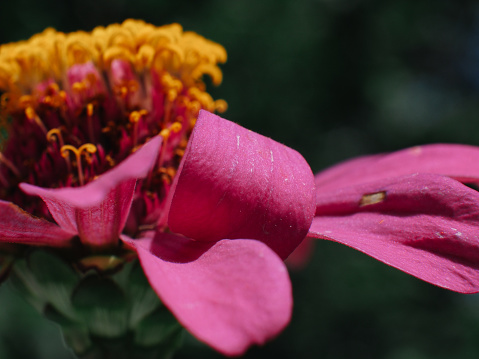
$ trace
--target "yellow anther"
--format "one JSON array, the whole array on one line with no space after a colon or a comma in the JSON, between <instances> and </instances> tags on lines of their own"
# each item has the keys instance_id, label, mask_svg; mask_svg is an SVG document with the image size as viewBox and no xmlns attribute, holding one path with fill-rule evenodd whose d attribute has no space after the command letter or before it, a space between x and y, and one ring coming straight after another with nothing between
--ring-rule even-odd
<instances>
[{"instance_id":1,"label":"yellow anther","mask_svg":"<svg viewBox=\"0 0 479 359\"><path fill-rule=\"evenodd\" d=\"M158 171L160 174L164 174L172 178L174 177L177 171L174 167L170 167L164 168L166 167L162 167L158 169Z\"/></svg>"},{"instance_id":2,"label":"yellow anther","mask_svg":"<svg viewBox=\"0 0 479 359\"><path fill-rule=\"evenodd\" d=\"M225 100L219 99L220 100L216 100L214 103L215 110L219 112L219 113L223 113L227 110L228 106L227 102Z\"/></svg>"},{"instance_id":3,"label":"yellow anther","mask_svg":"<svg viewBox=\"0 0 479 359\"><path fill-rule=\"evenodd\" d=\"M93 115L94 111L94 105L92 103L88 103L87 106L87 116L90 117Z\"/></svg>"},{"instance_id":4,"label":"yellow anther","mask_svg":"<svg viewBox=\"0 0 479 359\"><path fill-rule=\"evenodd\" d=\"M175 122L170 126L170 130L174 133L177 133L181 131L182 127L182 124L179 122Z\"/></svg>"},{"instance_id":5,"label":"yellow anther","mask_svg":"<svg viewBox=\"0 0 479 359\"><path fill-rule=\"evenodd\" d=\"M164 128L166 129L161 130L159 134L159 135L163 137L164 140L165 138L165 140L169 138L171 132L170 129Z\"/></svg>"},{"instance_id":6,"label":"yellow anther","mask_svg":"<svg viewBox=\"0 0 479 359\"><path fill-rule=\"evenodd\" d=\"M183 157L185 152L185 150L181 149L176 149L175 154L180 157Z\"/></svg>"},{"instance_id":7,"label":"yellow anther","mask_svg":"<svg viewBox=\"0 0 479 359\"><path fill-rule=\"evenodd\" d=\"M128 87L126 86L121 86L118 91L120 96L125 97L129 92Z\"/></svg>"},{"instance_id":8,"label":"yellow anther","mask_svg":"<svg viewBox=\"0 0 479 359\"><path fill-rule=\"evenodd\" d=\"M49 90L55 93L59 91L59 87L57 83L51 83L48 87Z\"/></svg>"},{"instance_id":9,"label":"yellow anther","mask_svg":"<svg viewBox=\"0 0 479 359\"><path fill-rule=\"evenodd\" d=\"M46 136L48 141L51 142L55 142L56 138L58 140L58 144L60 148L60 151L64 146L64 142L62 134L62 129L60 128L56 128L49 130ZM69 158L64 156L62 155L65 159L69 173L71 170L71 163Z\"/></svg>"},{"instance_id":10,"label":"yellow anther","mask_svg":"<svg viewBox=\"0 0 479 359\"><path fill-rule=\"evenodd\" d=\"M142 116L144 116L148 114L148 111L144 110L139 110L141 111L132 111L129 116L129 119L130 123L136 123L140 120Z\"/></svg>"},{"instance_id":11,"label":"yellow anther","mask_svg":"<svg viewBox=\"0 0 479 359\"><path fill-rule=\"evenodd\" d=\"M52 105L53 101L52 97L50 96L46 96L42 99L42 103L46 104L47 105Z\"/></svg>"},{"instance_id":12,"label":"yellow anther","mask_svg":"<svg viewBox=\"0 0 479 359\"><path fill-rule=\"evenodd\" d=\"M86 88L86 86L84 82L74 82L72 86L72 90L75 92L81 92L85 90Z\"/></svg>"},{"instance_id":13,"label":"yellow anther","mask_svg":"<svg viewBox=\"0 0 479 359\"><path fill-rule=\"evenodd\" d=\"M144 110L139 110L141 111L132 111L129 116L129 122L133 124L132 134L133 142L134 147L136 147L138 140L138 123L140 119L144 116L148 114L148 111Z\"/></svg>"},{"instance_id":14,"label":"yellow anther","mask_svg":"<svg viewBox=\"0 0 479 359\"><path fill-rule=\"evenodd\" d=\"M28 106L25 110L25 114L28 120L35 122L42 130L46 135L48 131L45 126L39 117L36 113L34 109L30 106Z\"/></svg>"},{"instance_id":15,"label":"yellow anther","mask_svg":"<svg viewBox=\"0 0 479 359\"><path fill-rule=\"evenodd\" d=\"M31 107L27 107L25 110L25 114L28 119L30 120L34 120L36 115L36 114L33 108Z\"/></svg>"},{"instance_id":16,"label":"yellow anther","mask_svg":"<svg viewBox=\"0 0 479 359\"><path fill-rule=\"evenodd\" d=\"M68 151L70 151L78 158L80 158L81 154L86 153L90 154L94 154L97 150L96 146L90 143L86 143L88 144L84 144L78 148L78 149L71 145L65 145L61 147L61 153L63 157L68 157L69 155Z\"/></svg>"},{"instance_id":17,"label":"yellow anther","mask_svg":"<svg viewBox=\"0 0 479 359\"><path fill-rule=\"evenodd\" d=\"M177 97L178 95L178 91L174 89L171 89L167 91L167 98L170 102L174 101Z\"/></svg>"},{"instance_id":18,"label":"yellow anther","mask_svg":"<svg viewBox=\"0 0 479 359\"><path fill-rule=\"evenodd\" d=\"M19 107L24 108L30 107L32 105L33 101L33 100L32 96L28 95L22 95L18 100Z\"/></svg>"},{"instance_id":19,"label":"yellow anther","mask_svg":"<svg viewBox=\"0 0 479 359\"><path fill-rule=\"evenodd\" d=\"M48 141L51 142L55 142L53 141L58 140L61 148L64 146L63 139L60 128L56 128L49 130L46 136Z\"/></svg>"},{"instance_id":20,"label":"yellow anther","mask_svg":"<svg viewBox=\"0 0 479 359\"><path fill-rule=\"evenodd\" d=\"M116 163L114 159L109 155L108 154L105 158L105 159L108 163L111 166L109 167L113 167Z\"/></svg>"},{"instance_id":21,"label":"yellow anther","mask_svg":"<svg viewBox=\"0 0 479 359\"><path fill-rule=\"evenodd\" d=\"M90 143L86 143L79 147L78 151L81 152L79 153L86 152L92 154L96 153L97 149L98 148L94 145Z\"/></svg>"},{"instance_id":22,"label":"yellow anther","mask_svg":"<svg viewBox=\"0 0 479 359\"><path fill-rule=\"evenodd\" d=\"M190 128L193 128L195 126L196 122L196 117L195 119L194 117L190 119Z\"/></svg>"},{"instance_id":23,"label":"yellow anther","mask_svg":"<svg viewBox=\"0 0 479 359\"><path fill-rule=\"evenodd\" d=\"M171 183L176 174L177 170L175 168L171 167L166 167L168 168L162 167L161 166L158 170L158 172L163 179L164 180L165 180L169 183Z\"/></svg>"},{"instance_id":24,"label":"yellow anther","mask_svg":"<svg viewBox=\"0 0 479 359\"><path fill-rule=\"evenodd\" d=\"M80 185L84 185L84 177L81 164L81 155L84 154L88 162L92 161L90 155L95 153L97 150L96 146L90 143L86 143L81 146L78 149L71 145L65 145L61 147L61 154L65 159L69 158L69 151L73 153L75 157L77 165L78 175L78 180Z\"/></svg>"}]
</instances>

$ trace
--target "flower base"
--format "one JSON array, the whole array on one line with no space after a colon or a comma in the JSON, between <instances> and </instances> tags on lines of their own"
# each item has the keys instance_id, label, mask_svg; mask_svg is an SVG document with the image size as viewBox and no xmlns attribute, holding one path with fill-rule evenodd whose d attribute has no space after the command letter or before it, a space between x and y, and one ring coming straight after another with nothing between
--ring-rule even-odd
<instances>
[{"instance_id":1,"label":"flower base","mask_svg":"<svg viewBox=\"0 0 479 359\"><path fill-rule=\"evenodd\" d=\"M96 257L82 261L104 266L102 271L97 267L90 269L80 269L82 265L68 263L57 252L35 249L28 252L15 262L9 277L9 283L31 304L47 318L57 323L61 328L65 342L79 358L85 359L126 358L169 358L180 345L182 340L183 329L167 308L163 305L149 285L137 260L127 261L117 257ZM105 263L111 264L105 268Z\"/></svg>"}]
</instances>

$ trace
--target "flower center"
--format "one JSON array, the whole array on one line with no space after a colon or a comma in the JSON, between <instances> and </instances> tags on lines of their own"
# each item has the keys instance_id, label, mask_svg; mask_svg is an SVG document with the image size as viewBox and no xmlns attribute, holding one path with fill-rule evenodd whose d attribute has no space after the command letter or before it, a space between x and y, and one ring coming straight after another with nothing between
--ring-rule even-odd
<instances>
[{"instance_id":1,"label":"flower center","mask_svg":"<svg viewBox=\"0 0 479 359\"><path fill-rule=\"evenodd\" d=\"M47 209L41 200L25 195L17 185L24 182L47 188L73 187L85 185L123 160L153 136L161 135L164 141L156 166L138 189L134 201L133 216L139 212L136 227L153 223L158 216L177 169L199 110L203 109L222 112L227 108L223 100L214 101L205 90L203 75L208 74L214 84L219 84L222 78L217 63L226 61L226 53L221 46L191 32L183 32L179 25L156 27L140 21L128 20L122 24L96 28L90 33L81 32L65 34L50 29L25 41L0 46L0 199L15 203L31 213L44 218L51 219Z\"/></svg>"}]
</instances>

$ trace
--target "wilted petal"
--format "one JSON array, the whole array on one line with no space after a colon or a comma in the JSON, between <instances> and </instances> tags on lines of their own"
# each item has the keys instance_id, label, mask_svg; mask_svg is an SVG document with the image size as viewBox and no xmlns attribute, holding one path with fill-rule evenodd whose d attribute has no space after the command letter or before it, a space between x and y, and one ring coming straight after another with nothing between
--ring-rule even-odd
<instances>
[{"instance_id":1,"label":"wilted petal","mask_svg":"<svg viewBox=\"0 0 479 359\"><path fill-rule=\"evenodd\" d=\"M317 201L317 212L308 236L336 241L348 245L392 266L426 281L455 291L467 293L479 292L479 193L450 178L436 175L425 174L408 176L356 186L318 196Z\"/></svg>"},{"instance_id":2,"label":"wilted petal","mask_svg":"<svg viewBox=\"0 0 479 359\"><path fill-rule=\"evenodd\" d=\"M129 212L137 180L145 177L154 165L161 143L161 137L157 136L143 146L137 151L111 170L103 174L96 180L84 186L75 188L46 189L24 183L19 185L27 194L40 196L46 203L50 212L57 223L68 232L78 233L82 242L95 246L105 246L117 242L126 220Z\"/></svg>"},{"instance_id":3,"label":"wilted petal","mask_svg":"<svg viewBox=\"0 0 479 359\"><path fill-rule=\"evenodd\" d=\"M381 179L396 177L416 173L428 173L445 175L466 183L479 183L479 147L454 144L435 144L418 146L387 154L383 154L359 157L334 166L319 173L315 177L315 181L318 192L323 192L353 185Z\"/></svg>"},{"instance_id":4,"label":"wilted petal","mask_svg":"<svg viewBox=\"0 0 479 359\"><path fill-rule=\"evenodd\" d=\"M292 307L291 285L285 265L276 254L263 243L253 240L222 240L216 243L192 241L186 238L170 234L158 233L156 239L133 240L123 239L136 247L142 266L152 286L162 300L186 328L199 339L226 355L240 355L252 344L261 344L278 334L289 323Z\"/></svg>"},{"instance_id":5,"label":"wilted petal","mask_svg":"<svg viewBox=\"0 0 479 359\"><path fill-rule=\"evenodd\" d=\"M11 203L0 200L0 242L5 242L44 246L51 246L60 247L67 246L69 241L74 235L64 230L57 225L42 219L34 217L17 206Z\"/></svg>"},{"instance_id":6,"label":"wilted petal","mask_svg":"<svg viewBox=\"0 0 479 359\"><path fill-rule=\"evenodd\" d=\"M314 186L312 173L307 163L299 153L283 145L205 111L201 111L193 132L177 177L176 188L172 200L168 223L173 231L197 240L208 241L216 241L225 238L249 238L263 241L284 259L289 255L305 236L310 225L314 212Z\"/></svg>"}]
</instances>

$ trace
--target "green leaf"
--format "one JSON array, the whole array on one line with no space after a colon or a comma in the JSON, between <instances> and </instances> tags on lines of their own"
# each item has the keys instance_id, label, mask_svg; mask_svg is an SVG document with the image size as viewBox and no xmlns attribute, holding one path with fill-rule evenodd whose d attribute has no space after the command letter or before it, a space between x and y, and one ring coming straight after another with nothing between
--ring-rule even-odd
<instances>
[{"instance_id":1,"label":"green leaf","mask_svg":"<svg viewBox=\"0 0 479 359\"><path fill-rule=\"evenodd\" d=\"M127 329L128 317L129 312L127 299L124 292L121 289L113 280L95 275L90 275L83 279L75 289L71 298L72 304L89 328L92 334L108 337L116 337L125 333Z\"/></svg>"}]
</instances>

